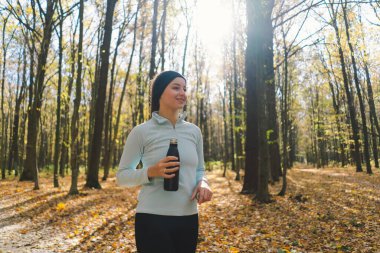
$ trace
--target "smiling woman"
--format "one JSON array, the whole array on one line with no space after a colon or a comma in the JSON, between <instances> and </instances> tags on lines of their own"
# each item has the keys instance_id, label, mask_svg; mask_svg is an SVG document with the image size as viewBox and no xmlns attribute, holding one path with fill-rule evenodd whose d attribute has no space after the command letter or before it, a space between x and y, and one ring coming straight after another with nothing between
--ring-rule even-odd
<instances>
[{"instance_id":1,"label":"smiling woman","mask_svg":"<svg viewBox=\"0 0 380 253\"><path fill-rule=\"evenodd\" d=\"M185 115L180 113L186 103L186 78L176 71L163 71L155 77L152 84L151 119L133 128L128 136L121 159L117 176L117 181L120 186L130 186L143 185L139 194L135 220L135 235L138 252L145 253L161 253L171 252L194 253L196 249L198 233L198 204L211 200L212 194L205 177L204 167L203 142L201 131L197 126L184 120ZM165 186L167 181L175 177L179 185L168 191ZM178 152L168 154L169 143L177 146ZM143 169L135 169L141 160Z\"/></svg>"}]
</instances>

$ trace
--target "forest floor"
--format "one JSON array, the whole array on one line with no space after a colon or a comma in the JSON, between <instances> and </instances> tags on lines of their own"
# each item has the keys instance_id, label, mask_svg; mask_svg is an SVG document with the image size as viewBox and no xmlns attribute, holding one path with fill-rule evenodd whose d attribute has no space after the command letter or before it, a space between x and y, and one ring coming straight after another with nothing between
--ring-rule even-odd
<instances>
[{"instance_id":1,"label":"forest floor","mask_svg":"<svg viewBox=\"0 0 380 253\"><path fill-rule=\"evenodd\" d=\"M226 178L221 177L222 171L218 170L208 173L208 177L214 192L213 201L200 205L200 232L197 252L213 252L218 253L235 252L380 252L380 171L374 168L374 176L363 173L356 173L353 168L331 168L317 169L299 165L288 171L288 190L284 198L276 195L282 184L270 186L273 202L266 204L260 204L252 200L252 196L239 194L242 187L241 182L234 181L234 174L230 171ZM127 189L116 186L114 176L102 184L103 190L81 190L81 194L73 197L67 195L70 184L70 177L61 180L61 188L53 188L51 178L40 178L41 190L33 191L33 183L10 180L0 181L0 253L13 252L135 252L134 239L134 213L138 188Z\"/></svg>"}]
</instances>

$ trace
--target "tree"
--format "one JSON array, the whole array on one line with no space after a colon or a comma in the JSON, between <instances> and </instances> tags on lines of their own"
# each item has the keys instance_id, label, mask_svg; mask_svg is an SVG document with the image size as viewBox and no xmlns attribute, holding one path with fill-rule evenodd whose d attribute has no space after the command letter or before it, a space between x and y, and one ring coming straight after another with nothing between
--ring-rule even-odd
<instances>
[{"instance_id":1,"label":"tree","mask_svg":"<svg viewBox=\"0 0 380 253\"><path fill-rule=\"evenodd\" d=\"M59 157L61 145L61 139L60 135L61 131L61 101L62 79L62 71L63 51L63 47L62 43L63 39L63 20L64 22L63 10L61 0L59 0L59 31L58 35L59 41L59 53L58 76L58 82L57 95L56 124L55 141L54 164L54 176L53 181L54 187L59 187L58 177L59 163Z\"/></svg>"},{"instance_id":2,"label":"tree","mask_svg":"<svg viewBox=\"0 0 380 253\"><path fill-rule=\"evenodd\" d=\"M37 145L37 132L40 119L43 99L43 91L46 85L44 81L45 77L47 60L49 48L51 40L53 24L53 19L56 6L57 0L47 0L47 10L40 14L44 16L43 31L43 35L38 56L36 79L34 83L34 99L28 112L28 124L27 147L26 160L25 158L24 169L20 177L20 181L29 180L34 180L35 184L34 189L39 189L38 180L37 155L36 149Z\"/></svg>"},{"instance_id":3,"label":"tree","mask_svg":"<svg viewBox=\"0 0 380 253\"><path fill-rule=\"evenodd\" d=\"M356 168L357 172L361 172L362 170L360 154L359 145L358 122L357 124L356 114L355 110L354 103L349 83L344 54L343 52L337 20L337 12L333 3L334 2L325 3L328 7L331 19L331 23L334 29L335 33L336 41L338 48L339 55L344 86L345 91L346 95L347 103L349 110L349 117L350 119L354 142L354 159L356 164Z\"/></svg>"},{"instance_id":4,"label":"tree","mask_svg":"<svg viewBox=\"0 0 380 253\"><path fill-rule=\"evenodd\" d=\"M71 44L70 55L70 76L69 74L67 85L64 90L64 93L68 95L62 99L63 106L62 119L61 119L63 130L63 134L61 146L60 162L59 166L60 176L64 177L69 155L70 137L70 130L69 132L70 126L69 114L70 108L70 100L75 74L75 57L77 50L75 46L75 40L79 19L75 26L73 31Z\"/></svg>"},{"instance_id":5,"label":"tree","mask_svg":"<svg viewBox=\"0 0 380 253\"><path fill-rule=\"evenodd\" d=\"M141 7L145 2L145 0L138 0L138 3L135 15L134 25L133 32L133 39L132 48L130 54L127 71L125 76L121 94L118 107L115 126L114 127L114 135L112 139L111 147L110 160L112 161L116 148L116 143L118 139L119 135L119 127L121 115L121 112L125 94L128 82L130 77L130 73L132 65L132 63L135 51L137 36L137 27L139 18L139 12Z\"/></svg>"},{"instance_id":6,"label":"tree","mask_svg":"<svg viewBox=\"0 0 380 253\"><path fill-rule=\"evenodd\" d=\"M79 171L79 164L78 160L79 154L79 144L78 140L79 122L79 109L81 101L82 85L82 73L83 51L83 23L84 1L80 0L79 13L79 34L78 49L77 70L77 74L75 94L73 113L71 120L71 159L70 163L72 174L71 186L69 191L69 195L74 195L79 193L77 188Z\"/></svg>"},{"instance_id":7,"label":"tree","mask_svg":"<svg viewBox=\"0 0 380 253\"><path fill-rule=\"evenodd\" d=\"M105 23L104 28L104 35L103 42L101 48L101 62L99 82L98 91L96 102L95 120L94 131L92 137L91 143L92 147L89 155L90 159L89 162L89 166L86 183L86 187L92 188L101 189L101 186L98 179L101 144L103 128L104 110L109 64L110 46L112 34L112 24L114 12L115 7L117 0L107 0L107 6Z\"/></svg>"},{"instance_id":8,"label":"tree","mask_svg":"<svg viewBox=\"0 0 380 253\"><path fill-rule=\"evenodd\" d=\"M166 26L167 12L168 0L163 0L163 11L162 18L161 37L161 57L160 55L161 61L161 71L164 71L165 69L165 46Z\"/></svg>"},{"instance_id":9,"label":"tree","mask_svg":"<svg viewBox=\"0 0 380 253\"><path fill-rule=\"evenodd\" d=\"M19 124L21 109L22 104L25 98L27 85L26 74L27 62L26 58L27 54L26 52L27 50L25 45L22 51L23 58L23 68L22 75L21 88L16 90L16 100L14 116L13 123L11 143L11 147L9 151L8 169L9 173L13 168L15 171L15 175L18 176L19 158L20 160L19 151L19 128L20 128Z\"/></svg>"},{"instance_id":10,"label":"tree","mask_svg":"<svg viewBox=\"0 0 380 253\"><path fill-rule=\"evenodd\" d=\"M257 179L251 176L246 180L256 180L249 185L253 186L257 185L257 187L245 188L248 184L245 179L243 190L248 190L255 191L257 200L264 202L269 202L268 182L269 170L268 148L266 136L268 128L267 117L266 94L268 83L274 80L268 80L266 63L269 61L265 58L272 54L266 52L274 49L270 46L273 42L268 40L264 33L272 30L272 23L271 16L274 4L273 0L267 1L246 1L247 15L247 38L246 61L246 87L247 93L246 97L247 109L246 155L246 161L245 165L246 173L246 178L249 174L257 176ZM252 158L257 156L257 161Z\"/></svg>"},{"instance_id":11,"label":"tree","mask_svg":"<svg viewBox=\"0 0 380 253\"><path fill-rule=\"evenodd\" d=\"M182 59L182 67L181 74L183 75L185 74L186 60L188 45L190 33L191 25L191 15L189 12L190 8L188 8L188 4L187 0L183 0L183 4L181 0L180 2L181 6L181 9L185 17L186 21L186 33L185 42ZM195 2L194 5L196 5L197 1L193 1Z\"/></svg>"},{"instance_id":12,"label":"tree","mask_svg":"<svg viewBox=\"0 0 380 253\"><path fill-rule=\"evenodd\" d=\"M125 37L125 32L127 27L139 10L139 9L133 15L129 16L130 12L129 12L127 17L124 17L124 20L119 28L119 32L115 47L111 70L110 82L110 86L108 94L108 98L106 108L107 108L105 116L104 141L104 157L103 155L104 174L102 179L103 181L107 180L111 164L112 129L113 131L112 124L112 116L113 100L116 80L115 73L117 58L119 50L120 44L124 41ZM139 2L137 7L139 8Z\"/></svg>"},{"instance_id":13,"label":"tree","mask_svg":"<svg viewBox=\"0 0 380 253\"><path fill-rule=\"evenodd\" d=\"M4 98L5 78L6 68L7 58L7 54L8 48L13 37L15 31L12 33L7 43L5 40L6 34L6 29L10 14L9 14L5 17L0 16L3 22L2 33L2 47L3 57L2 62L1 95L1 141L0 146L1 144L0 151L0 164L2 172L2 179L5 179L6 165L5 167L6 155L5 157L6 150L3 149L6 147L6 142L5 123Z\"/></svg>"},{"instance_id":14,"label":"tree","mask_svg":"<svg viewBox=\"0 0 380 253\"><path fill-rule=\"evenodd\" d=\"M158 39L157 32L157 28L158 10L159 0L154 0L153 14L152 23L152 29L151 48L150 64L149 73L149 78L151 81L154 77L156 72L156 64L155 60L156 56L156 51Z\"/></svg>"},{"instance_id":15,"label":"tree","mask_svg":"<svg viewBox=\"0 0 380 253\"><path fill-rule=\"evenodd\" d=\"M342 5L343 15L346 34L350 52L353 70L354 77L354 81L359 102L360 113L362 121L362 130L364 141L364 158L366 165L366 169L368 174L372 174L371 166L370 161L369 144L366 115L365 108L361 90L362 90L359 80L357 65L354 51L353 46L351 40L349 29L350 29L347 14L347 0L343 5L343 1L341 1Z\"/></svg>"}]
</instances>

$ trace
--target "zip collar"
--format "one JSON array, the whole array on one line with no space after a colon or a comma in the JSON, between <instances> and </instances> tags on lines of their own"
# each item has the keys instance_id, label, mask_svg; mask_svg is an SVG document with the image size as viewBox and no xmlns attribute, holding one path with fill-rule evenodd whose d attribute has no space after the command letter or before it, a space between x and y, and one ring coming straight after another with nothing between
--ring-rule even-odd
<instances>
[{"instance_id":1,"label":"zip collar","mask_svg":"<svg viewBox=\"0 0 380 253\"><path fill-rule=\"evenodd\" d=\"M155 122L161 125L165 124L169 124L172 125L170 121L166 118L158 114L158 111L156 111L152 113L152 120L153 118ZM187 113L185 112L181 113L180 113L176 123L175 125L177 126L179 124L184 122L187 115Z\"/></svg>"}]
</instances>

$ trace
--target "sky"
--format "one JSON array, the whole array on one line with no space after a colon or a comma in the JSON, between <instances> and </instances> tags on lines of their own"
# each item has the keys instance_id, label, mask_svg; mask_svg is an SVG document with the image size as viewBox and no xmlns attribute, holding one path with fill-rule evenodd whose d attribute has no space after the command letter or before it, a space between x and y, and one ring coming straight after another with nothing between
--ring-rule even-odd
<instances>
[{"instance_id":1,"label":"sky","mask_svg":"<svg viewBox=\"0 0 380 253\"><path fill-rule=\"evenodd\" d=\"M232 17L232 13L229 1L217 0L209 0L205 1L203 0L198 2L194 15L195 28L198 32L199 39L201 40L206 49L209 53L211 57L220 57L221 52L223 51L223 47L224 39L231 35L232 31L232 26L233 22Z\"/></svg>"}]
</instances>

